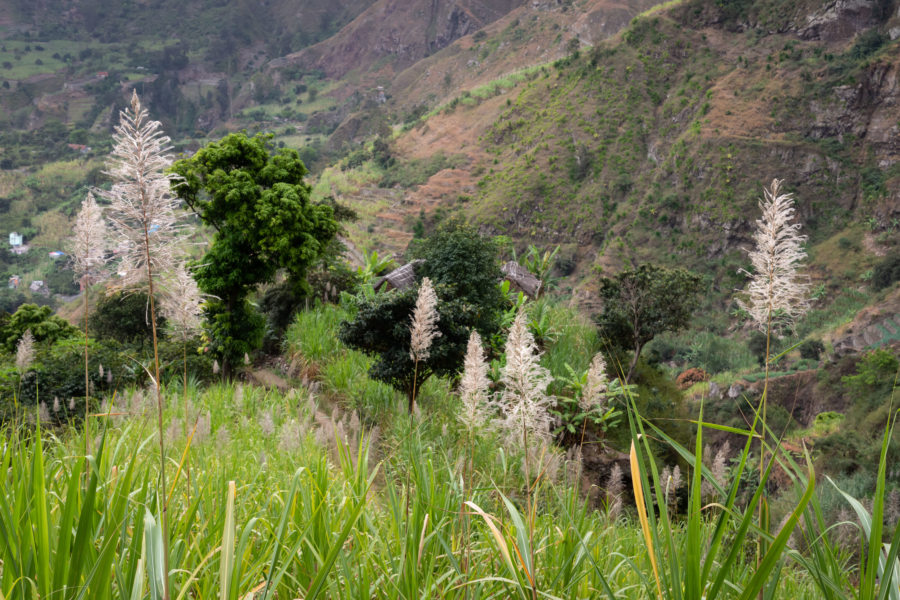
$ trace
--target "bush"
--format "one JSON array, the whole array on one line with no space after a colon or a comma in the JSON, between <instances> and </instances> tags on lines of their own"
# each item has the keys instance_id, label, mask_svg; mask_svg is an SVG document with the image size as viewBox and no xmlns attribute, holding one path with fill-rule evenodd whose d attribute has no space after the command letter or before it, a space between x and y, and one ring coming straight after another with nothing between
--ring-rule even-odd
<instances>
[{"instance_id":1,"label":"bush","mask_svg":"<svg viewBox=\"0 0 900 600\"><path fill-rule=\"evenodd\" d=\"M766 354L768 342L766 334L754 329L749 335L748 346L752 354L756 357L759 364L764 365L766 361Z\"/></svg>"},{"instance_id":2,"label":"bush","mask_svg":"<svg viewBox=\"0 0 900 600\"><path fill-rule=\"evenodd\" d=\"M897 358L889 350L879 349L866 354L857 365L857 374L842 377L842 381L851 390L860 396L867 395L873 391L890 389L893 385L900 363Z\"/></svg>"},{"instance_id":3,"label":"bush","mask_svg":"<svg viewBox=\"0 0 900 600\"><path fill-rule=\"evenodd\" d=\"M825 350L824 344L819 340L810 339L803 342L798 348L802 359L809 359L818 361Z\"/></svg>"},{"instance_id":4,"label":"bush","mask_svg":"<svg viewBox=\"0 0 900 600\"><path fill-rule=\"evenodd\" d=\"M82 416L84 412L83 399L85 395L84 338L72 337L51 344L38 344L34 366L23 376L20 384L16 375L7 373L6 377L0 376L0 396L8 403L15 395L20 405L33 406L40 402L45 402L56 422ZM118 388L144 381L145 373L137 362L129 358L129 354L118 342L111 340L102 342L88 340L88 349L90 360L89 377L92 395L98 396ZM7 405L0 409L0 418L9 416L11 407ZM72 398L76 399L74 411L68 411L68 405ZM59 411L52 411L55 398L61 407ZM104 375L100 376L99 365L104 367Z\"/></svg>"},{"instance_id":5,"label":"bush","mask_svg":"<svg viewBox=\"0 0 900 600\"><path fill-rule=\"evenodd\" d=\"M877 291L885 289L897 281L900 281L900 252L894 252L888 256L873 268L871 283L872 287Z\"/></svg>"},{"instance_id":6,"label":"bush","mask_svg":"<svg viewBox=\"0 0 900 600\"><path fill-rule=\"evenodd\" d=\"M141 347L152 340L152 329L149 319L148 295L143 292L128 293L118 292L100 298L88 319L89 335L102 339L114 340L124 344L136 343ZM157 325L161 332L165 327L165 319L158 316Z\"/></svg>"},{"instance_id":7,"label":"bush","mask_svg":"<svg viewBox=\"0 0 900 600\"><path fill-rule=\"evenodd\" d=\"M756 360L746 344L740 341L720 336L710 332L691 332L673 333L667 332L653 340L649 345L648 359L651 363L670 362L687 366L696 366L710 373L719 373L727 371L737 371L756 366Z\"/></svg>"},{"instance_id":8,"label":"bush","mask_svg":"<svg viewBox=\"0 0 900 600\"><path fill-rule=\"evenodd\" d=\"M709 374L702 369L696 368L691 368L678 375L676 382L680 389L684 390L690 387L696 383L707 381L709 380Z\"/></svg>"}]
</instances>

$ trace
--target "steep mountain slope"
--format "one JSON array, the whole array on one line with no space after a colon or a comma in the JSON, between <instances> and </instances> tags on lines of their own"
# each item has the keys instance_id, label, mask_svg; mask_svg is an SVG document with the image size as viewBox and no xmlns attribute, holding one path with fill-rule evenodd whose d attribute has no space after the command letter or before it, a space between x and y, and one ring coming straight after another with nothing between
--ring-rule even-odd
<instances>
[{"instance_id":1,"label":"steep mountain slope","mask_svg":"<svg viewBox=\"0 0 900 600\"><path fill-rule=\"evenodd\" d=\"M744 34L731 31L736 25L707 3L695 2L639 18L620 38L544 70L521 93L449 107L396 139L400 154L419 158L457 146L472 159L466 214L494 230L524 239L565 244L583 274L592 265L609 267L640 260L662 260L720 274L722 290L738 286L735 272L744 259L738 247L746 244L761 186L775 177L784 178L799 200L800 214L814 242L820 242L853 222L870 223L868 238L889 244L900 213L900 139L898 135L898 53L889 33L899 20L893 15L853 38L854 28L820 23L825 4L808 6L809 13L779 14L778 34L747 26ZM504 111L488 128L480 129L498 103ZM869 23L855 14L833 17L836 22Z\"/></svg>"},{"instance_id":2,"label":"steep mountain slope","mask_svg":"<svg viewBox=\"0 0 900 600\"><path fill-rule=\"evenodd\" d=\"M340 79L352 71L365 72L388 76L445 47L458 38L476 31L506 14L512 9L522 4L522 0L450 0L446 2L435 2L431 0L379 0L333 37L298 53L289 55L272 66L295 65L322 70L329 78Z\"/></svg>"}]
</instances>

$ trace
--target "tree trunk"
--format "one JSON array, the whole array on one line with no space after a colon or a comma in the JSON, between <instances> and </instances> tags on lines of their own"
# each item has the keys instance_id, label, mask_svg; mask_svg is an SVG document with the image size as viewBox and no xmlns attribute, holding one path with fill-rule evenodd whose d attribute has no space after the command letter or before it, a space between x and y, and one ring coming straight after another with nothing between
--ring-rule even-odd
<instances>
[{"instance_id":1,"label":"tree trunk","mask_svg":"<svg viewBox=\"0 0 900 600\"><path fill-rule=\"evenodd\" d=\"M232 377L232 365L227 352L223 353L222 370L222 379L225 383L231 381ZM233 294L229 294L227 301L227 309L228 315L232 315L235 304L235 298Z\"/></svg>"},{"instance_id":2,"label":"tree trunk","mask_svg":"<svg viewBox=\"0 0 900 600\"><path fill-rule=\"evenodd\" d=\"M635 348L634 356L630 365L629 370L625 379L626 384L630 383L638 362L638 361L643 344L637 344Z\"/></svg>"}]
</instances>

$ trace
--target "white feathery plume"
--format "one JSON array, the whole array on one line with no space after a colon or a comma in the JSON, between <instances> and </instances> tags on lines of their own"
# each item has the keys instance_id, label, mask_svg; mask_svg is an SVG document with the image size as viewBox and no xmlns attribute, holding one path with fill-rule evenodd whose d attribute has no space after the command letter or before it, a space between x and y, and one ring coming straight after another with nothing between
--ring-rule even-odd
<instances>
[{"instance_id":1,"label":"white feathery plume","mask_svg":"<svg viewBox=\"0 0 900 600\"><path fill-rule=\"evenodd\" d=\"M521 307L510 329L505 349L506 357L506 364L501 373L501 382L504 388L499 395L498 403L505 417L503 424L511 443L523 443L525 430L545 443L550 440L551 415L548 410L555 404L555 399L545 393L552 380L549 370L539 364L539 357L533 336L527 326L527 316Z\"/></svg>"},{"instance_id":2,"label":"white feathery plume","mask_svg":"<svg viewBox=\"0 0 900 600\"><path fill-rule=\"evenodd\" d=\"M437 308L438 300L430 279L425 276L420 285L417 299L412 318L411 331L410 358L414 361L426 361L430 355L430 347L434 338L441 335L436 325L439 319Z\"/></svg>"},{"instance_id":3,"label":"white feathery plume","mask_svg":"<svg viewBox=\"0 0 900 600\"><path fill-rule=\"evenodd\" d=\"M808 309L808 283L801 281L797 270L807 255L801 244L807 239L799 233L800 223L790 223L794 216L793 194L781 192L782 180L774 179L769 189L764 189L764 198L759 204L763 216L757 222L757 229L754 234L755 248L749 254L753 270L753 274L740 270L751 278L746 291L746 299L737 299L739 306L747 311L759 329L765 332L769 327L771 318L777 313L784 324L790 324Z\"/></svg>"},{"instance_id":4,"label":"white feathery plume","mask_svg":"<svg viewBox=\"0 0 900 600\"><path fill-rule=\"evenodd\" d=\"M160 300L161 313L166 319L166 323L170 330L183 339L187 339L201 327L201 321L203 297L196 282L188 270L185 263L181 260L174 270L164 282L164 292Z\"/></svg>"},{"instance_id":5,"label":"white feathery plume","mask_svg":"<svg viewBox=\"0 0 900 600\"><path fill-rule=\"evenodd\" d=\"M119 272L122 287L137 287L143 290L148 284L148 269L152 277L174 270L177 241L182 229L178 212L179 200L169 190L175 176L166 172L172 161L169 153L171 140L161 132L159 122L150 120L135 91L132 97L130 111L123 111L113 137L115 144L107 164L107 174L114 180L110 191L100 192L111 204L108 213L121 258Z\"/></svg>"},{"instance_id":6,"label":"white feathery plume","mask_svg":"<svg viewBox=\"0 0 900 600\"><path fill-rule=\"evenodd\" d=\"M624 473L618 463L615 463L610 472L606 487L607 499L607 508L609 517L614 520L619 516L623 508L624 480Z\"/></svg>"},{"instance_id":7,"label":"white feathery plume","mask_svg":"<svg viewBox=\"0 0 900 600\"><path fill-rule=\"evenodd\" d=\"M89 192L76 217L71 244L74 271L76 276L76 280L81 282L84 289L103 278L106 259L107 233L106 223L102 215L102 211L96 202L93 194Z\"/></svg>"},{"instance_id":8,"label":"white feathery plume","mask_svg":"<svg viewBox=\"0 0 900 600\"><path fill-rule=\"evenodd\" d=\"M28 370L33 363L35 351L34 350L34 336L29 328L19 340L17 344L16 359L16 367L20 374Z\"/></svg>"},{"instance_id":9,"label":"white feathery plume","mask_svg":"<svg viewBox=\"0 0 900 600\"><path fill-rule=\"evenodd\" d=\"M464 362L464 370L460 381L459 392L462 408L459 418L468 429L473 429L483 426L489 418L487 407L488 402L487 391L489 386L488 371L480 336L477 331L473 330L470 335Z\"/></svg>"},{"instance_id":10,"label":"white feathery plume","mask_svg":"<svg viewBox=\"0 0 900 600\"><path fill-rule=\"evenodd\" d=\"M175 251L181 229L177 209L179 202L170 189L174 176L165 172L172 161L168 154L170 139L161 132L159 122L149 120L147 110L143 108L135 90L132 96L130 111L123 111L113 137L115 143L107 167L107 173L113 180L112 188L102 195L111 202L109 217L119 242L118 247L122 257L120 268L121 286L148 291L151 324L153 333L154 371L151 381L157 400L157 414L160 454L159 489L165 494L166 486L165 434L163 426L164 402L160 386L156 309L154 303L155 288L160 275L174 271ZM167 500L164 495L162 515L163 547L163 572L169 572L169 549ZM165 577L163 596L169 598L169 581Z\"/></svg>"},{"instance_id":11,"label":"white feathery plume","mask_svg":"<svg viewBox=\"0 0 900 600\"><path fill-rule=\"evenodd\" d=\"M598 352L593 358L587 373L587 380L579 400L579 405L582 410L589 411L595 408L601 408L605 402L608 385L608 380L606 374L606 364L602 353Z\"/></svg>"}]
</instances>

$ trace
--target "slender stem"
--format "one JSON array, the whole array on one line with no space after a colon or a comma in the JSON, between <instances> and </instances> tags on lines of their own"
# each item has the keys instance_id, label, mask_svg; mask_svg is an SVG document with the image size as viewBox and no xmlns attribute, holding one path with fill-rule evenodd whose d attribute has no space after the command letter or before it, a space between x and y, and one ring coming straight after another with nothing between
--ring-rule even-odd
<instances>
[{"instance_id":1,"label":"slender stem","mask_svg":"<svg viewBox=\"0 0 900 600\"><path fill-rule=\"evenodd\" d=\"M188 391L186 363L186 335L183 341L183 386L184 408L184 414L185 431L186 433L189 421L189 410ZM187 504L190 505L191 480L190 477L190 463L189 446L186 450L185 461L185 469L187 488Z\"/></svg>"},{"instance_id":2,"label":"slender stem","mask_svg":"<svg viewBox=\"0 0 900 600\"><path fill-rule=\"evenodd\" d=\"M534 514L532 508L532 484L529 461L528 430L524 419L522 420L525 457L526 499L527 520L528 526L530 567L528 575L531 581L532 595L532 600L537 600L536 579L534 564Z\"/></svg>"},{"instance_id":3,"label":"slender stem","mask_svg":"<svg viewBox=\"0 0 900 600\"><path fill-rule=\"evenodd\" d=\"M90 454L89 404L89 371L88 348L88 296L89 288L87 275L82 277L83 293L84 325L84 354L85 376L85 414L84 421L85 433L85 454Z\"/></svg>"},{"instance_id":4,"label":"slender stem","mask_svg":"<svg viewBox=\"0 0 900 600\"><path fill-rule=\"evenodd\" d=\"M770 357L772 314L771 308L767 316L765 367L764 386L760 402L761 421L760 444L760 462L759 469L760 485L763 485L763 479L765 471L765 450L767 395L770 372ZM763 494L759 507L759 525L760 531L764 531L765 527L766 496ZM757 550L757 566L761 563L765 548L765 540L760 536Z\"/></svg>"},{"instance_id":5,"label":"slender stem","mask_svg":"<svg viewBox=\"0 0 900 600\"><path fill-rule=\"evenodd\" d=\"M414 376L412 384L412 394L409 399L409 403L408 410L410 415L412 415L415 402L416 392L417 372L418 362L418 358L414 362Z\"/></svg>"},{"instance_id":6,"label":"slender stem","mask_svg":"<svg viewBox=\"0 0 900 600\"><path fill-rule=\"evenodd\" d=\"M157 323L154 300L154 291L149 236L149 219L146 212L148 202L146 190L142 177L139 178L143 216L144 245L149 291L149 300L154 356L154 375L157 394L158 424L160 455L160 477L162 508L162 515L164 576L164 600L170 600L169 583L169 566L168 521L167 510L168 506L165 470L165 452L163 418L164 405L161 390L158 344Z\"/></svg>"}]
</instances>

